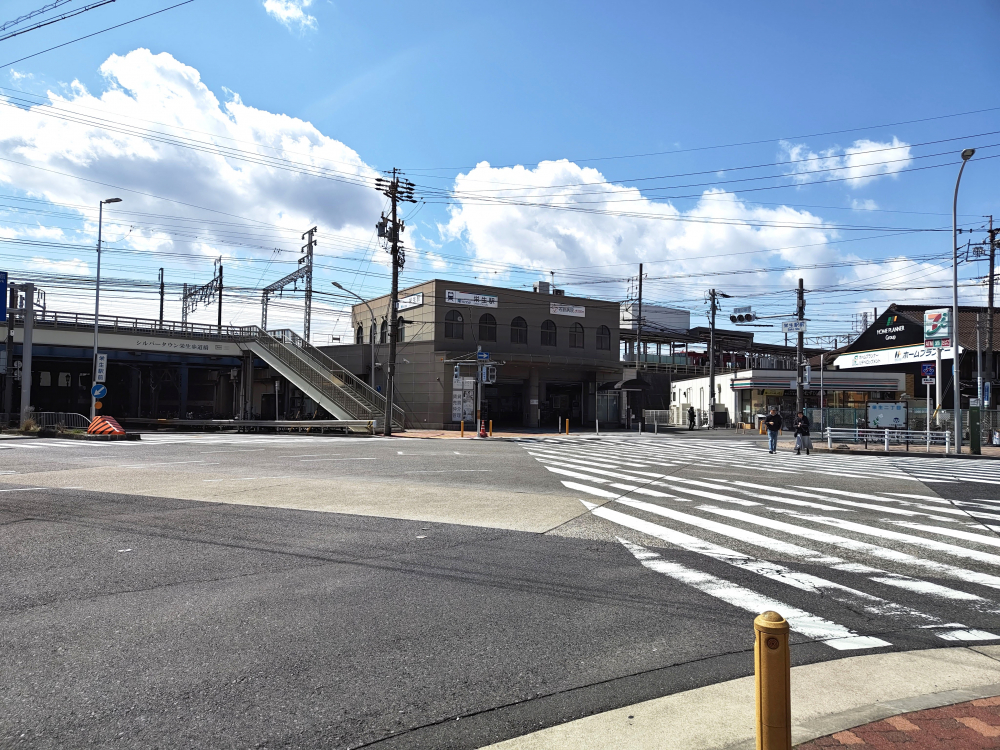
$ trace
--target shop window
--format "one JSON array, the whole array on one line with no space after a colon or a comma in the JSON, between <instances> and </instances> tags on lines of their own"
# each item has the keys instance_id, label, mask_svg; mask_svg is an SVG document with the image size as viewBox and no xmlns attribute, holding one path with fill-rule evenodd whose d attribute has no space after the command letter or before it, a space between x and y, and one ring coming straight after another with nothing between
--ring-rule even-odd
<instances>
[{"instance_id":1,"label":"shop window","mask_svg":"<svg viewBox=\"0 0 1000 750\"><path fill-rule=\"evenodd\" d=\"M491 314L487 313L481 316L479 320L479 337L481 341L488 342L497 342L497 325L495 317Z\"/></svg>"},{"instance_id":2,"label":"shop window","mask_svg":"<svg viewBox=\"0 0 1000 750\"><path fill-rule=\"evenodd\" d=\"M78 373L78 385L81 387L88 387L91 385L90 381L91 373Z\"/></svg>"},{"instance_id":3,"label":"shop window","mask_svg":"<svg viewBox=\"0 0 1000 750\"><path fill-rule=\"evenodd\" d=\"M606 326L603 325L598 328L596 342L598 350L611 350L611 334L610 329Z\"/></svg>"},{"instance_id":4,"label":"shop window","mask_svg":"<svg viewBox=\"0 0 1000 750\"><path fill-rule=\"evenodd\" d=\"M510 324L510 341L514 344L527 344L528 328L526 321L520 317L515 317Z\"/></svg>"},{"instance_id":5,"label":"shop window","mask_svg":"<svg viewBox=\"0 0 1000 750\"><path fill-rule=\"evenodd\" d=\"M569 333L569 344L570 348L584 348L584 327L578 322L571 325Z\"/></svg>"},{"instance_id":6,"label":"shop window","mask_svg":"<svg viewBox=\"0 0 1000 750\"><path fill-rule=\"evenodd\" d=\"M60 372L58 376L58 387L69 387L71 384L71 373L65 372Z\"/></svg>"},{"instance_id":7,"label":"shop window","mask_svg":"<svg viewBox=\"0 0 1000 750\"><path fill-rule=\"evenodd\" d=\"M540 342L542 346L557 346L557 328L554 322L547 320L541 324L541 337Z\"/></svg>"},{"instance_id":8,"label":"shop window","mask_svg":"<svg viewBox=\"0 0 1000 750\"><path fill-rule=\"evenodd\" d=\"M47 371L40 371L39 376L39 386L44 387L51 386L51 373Z\"/></svg>"},{"instance_id":9,"label":"shop window","mask_svg":"<svg viewBox=\"0 0 1000 750\"><path fill-rule=\"evenodd\" d=\"M445 338L452 339L464 339L464 320L462 314L456 310L449 310L445 317Z\"/></svg>"}]
</instances>

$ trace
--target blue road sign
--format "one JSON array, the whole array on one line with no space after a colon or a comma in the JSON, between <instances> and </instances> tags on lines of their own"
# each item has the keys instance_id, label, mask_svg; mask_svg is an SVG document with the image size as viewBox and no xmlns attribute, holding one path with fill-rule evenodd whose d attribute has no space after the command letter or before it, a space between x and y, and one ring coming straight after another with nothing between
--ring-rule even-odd
<instances>
[{"instance_id":1,"label":"blue road sign","mask_svg":"<svg viewBox=\"0 0 1000 750\"><path fill-rule=\"evenodd\" d=\"M107 393L107 387L102 384L93 384L91 391L92 396L96 398L103 398Z\"/></svg>"},{"instance_id":2,"label":"blue road sign","mask_svg":"<svg viewBox=\"0 0 1000 750\"><path fill-rule=\"evenodd\" d=\"M7 316L8 293L7 290L8 274L4 271L0 271L0 296L2 296L2 300L0 300L0 322L6 322Z\"/></svg>"},{"instance_id":3,"label":"blue road sign","mask_svg":"<svg viewBox=\"0 0 1000 750\"><path fill-rule=\"evenodd\" d=\"M983 399L984 403L988 406L991 402L991 390L992 390L990 381L985 381L983 384Z\"/></svg>"},{"instance_id":4,"label":"blue road sign","mask_svg":"<svg viewBox=\"0 0 1000 750\"><path fill-rule=\"evenodd\" d=\"M923 377L934 377L935 373L936 365L932 363L933 364L921 364L921 373Z\"/></svg>"},{"instance_id":5,"label":"blue road sign","mask_svg":"<svg viewBox=\"0 0 1000 750\"><path fill-rule=\"evenodd\" d=\"M490 352L479 351L477 354L477 358L480 360L489 360L490 358Z\"/></svg>"}]
</instances>

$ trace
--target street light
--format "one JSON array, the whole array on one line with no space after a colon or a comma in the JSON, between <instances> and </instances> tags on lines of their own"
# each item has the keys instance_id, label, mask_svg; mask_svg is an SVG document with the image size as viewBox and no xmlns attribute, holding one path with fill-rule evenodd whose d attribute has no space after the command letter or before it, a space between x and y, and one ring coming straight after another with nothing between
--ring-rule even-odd
<instances>
[{"instance_id":1,"label":"street light","mask_svg":"<svg viewBox=\"0 0 1000 750\"><path fill-rule=\"evenodd\" d=\"M370 384L373 389L375 388L375 317L369 304L365 300L355 293L345 288L339 283L335 281L331 284L341 290L355 297L367 307L371 317L370 339L371 349L371 363Z\"/></svg>"},{"instance_id":2,"label":"street light","mask_svg":"<svg viewBox=\"0 0 1000 750\"><path fill-rule=\"evenodd\" d=\"M975 149L968 148L961 152L962 164L960 168L956 182L953 200L953 302L952 321L953 374L955 437L956 454L961 454L962 424L960 401L959 360L959 329L957 249L957 198L962 174L967 163L975 153Z\"/></svg>"},{"instance_id":3,"label":"street light","mask_svg":"<svg viewBox=\"0 0 1000 750\"><path fill-rule=\"evenodd\" d=\"M121 202L121 198L112 198L100 201L99 206L99 227L97 249L97 272L95 292L95 313L92 370L92 392L90 416L92 421L96 416L96 397L93 393L93 385L97 384L98 343L99 339L99 306L102 228L103 205Z\"/></svg>"}]
</instances>

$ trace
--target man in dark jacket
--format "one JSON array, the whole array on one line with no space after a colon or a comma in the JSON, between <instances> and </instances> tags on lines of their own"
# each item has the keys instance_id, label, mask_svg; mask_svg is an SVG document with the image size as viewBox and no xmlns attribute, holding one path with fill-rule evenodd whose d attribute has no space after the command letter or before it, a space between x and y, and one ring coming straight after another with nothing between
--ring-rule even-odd
<instances>
[{"instance_id":1,"label":"man in dark jacket","mask_svg":"<svg viewBox=\"0 0 1000 750\"><path fill-rule=\"evenodd\" d=\"M808 456L812 446L809 434L810 430L810 423L808 418L800 411L797 415L794 425L795 429L796 444L796 454L800 456L802 447L804 447Z\"/></svg>"},{"instance_id":2,"label":"man in dark jacket","mask_svg":"<svg viewBox=\"0 0 1000 750\"><path fill-rule=\"evenodd\" d=\"M689 406L687 417L688 417L689 430L695 430L696 415L693 406Z\"/></svg>"},{"instance_id":3,"label":"man in dark jacket","mask_svg":"<svg viewBox=\"0 0 1000 750\"><path fill-rule=\"evenodd\" d=\"M769 441L769 454L776 454L778 434L782 427L782 418L778 413L776 408L772 407L769 416L764 420L767 428Z\"/></svg>"}]
</instances>

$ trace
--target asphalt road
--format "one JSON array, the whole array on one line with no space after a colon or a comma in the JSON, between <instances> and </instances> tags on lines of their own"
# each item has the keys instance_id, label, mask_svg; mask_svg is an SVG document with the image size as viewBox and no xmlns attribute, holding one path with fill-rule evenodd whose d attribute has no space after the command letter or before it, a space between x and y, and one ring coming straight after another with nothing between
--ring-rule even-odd
<instances>
[{"instance_id":1,"label":"asphalt road","mask_svg":"<svg viewBox=\"0 0 1000 750\"><path fill-rule=\"evenodd\" d=\"M769 455L753 441L685 436L573 437L516 442L245 436L149 436L140 443L0 440L0 664L0 746L18 747L353 748L474 748L577 717L752 673L752 616L766 604L782 607L793 627L793 663L806 663L860 653L1000 641L1000 478L995 463L823 455Z\"/></svg>"}]
</instances>

